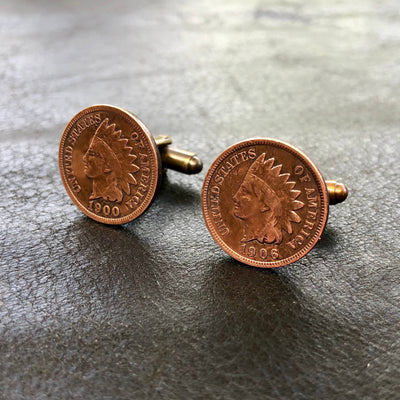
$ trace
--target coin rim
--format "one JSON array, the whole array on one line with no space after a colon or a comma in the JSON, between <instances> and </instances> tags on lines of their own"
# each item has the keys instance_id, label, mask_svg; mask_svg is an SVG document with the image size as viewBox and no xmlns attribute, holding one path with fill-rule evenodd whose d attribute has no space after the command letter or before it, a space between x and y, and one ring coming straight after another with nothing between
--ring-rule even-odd
<instances>
[{"instance_id":1,"label":"coin rim","mask_svg":"<svg viewBox=\"0 0 400 400\"><path fill-rule=\"evenodd\" d=\"M203 216L208 230L213 238L220 247L228 254L239 261L252 266L264 268L274 268L284 266L293 263L303 257L316 245L324 230L327 222L329 211L329 204L325 181L320 171L309 157L303 152L292 145L276 139L270 138L252 138L238 142L227 149L217 157L210 167L207 173L203 184L201 200ZM207 201L211 179L217 167L233 153L242 148L251 146L252 145L271 145L285 150L302 159L304 163L311 171L316 179L317 185L319 189L319 194L321 198L321 206L322 212L318 226L312 238L306 246L291 256L281 260L275 261L256 261L242 255L231 249L221 238L214 226L207 207Z\"/></svg>"},{"instance_id":2,"label":"coin rim","mask_svg":"<svg viewBox=\"0 0 400 400\"><path fill-rule=\"evenodd\" d=\"M136 115L126 110L115 106L104 104L98 104L86 108L77 113L69 122L63 132L60 142L58 159L61 178L64 186L69 196L74 203L83 213L96 221L111 225L120 225L132 221L144 213L148 209L154 198L161 179L161 160L157 145L150 131ZM69 186L68 181L65 175L63 163L63 150L66 139L73 125L81 118L85 115L97 111L109 111L118 113L129 122L133 119L139 126L147 138L154 155L151 168L157 172L151 180L149 189L145 198L141 205L131 213L121 218L109 218L98 215L90 211L82 205Z\"/></svg>"}]
</instances>

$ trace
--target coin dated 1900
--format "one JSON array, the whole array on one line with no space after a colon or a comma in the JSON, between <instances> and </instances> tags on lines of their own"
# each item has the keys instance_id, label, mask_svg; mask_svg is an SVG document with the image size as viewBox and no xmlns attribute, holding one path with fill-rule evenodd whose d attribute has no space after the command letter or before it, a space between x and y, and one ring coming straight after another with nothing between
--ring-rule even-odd
<instances>
[{"instance_id":1,"label":"coin dated 1900","mask_svg":"<svg viewBox=\"0 0 400 400\"><path fill-rule=\"evenodd\" d=\"M303 152L288 144L274 139L258 138L242 141L232 146L222 153L214 162L207 173L202 190L202 208L206 224L212 236L224 251L241 262L258 267L279 267L297 261L311 250L319 239L325 227L328 216L329 201L324 179L315 165Z\"/></svg>"},{"instance_id":2,"label":"coin dated 1900","mask_svg":"<svg viewBox=\"0 0 400 400\"><path fill-rule=\"evenodd\" d=\"M134 115L122 109L113 106L103 105L95 105L81 111L70 121L65 129L61 139L59 151L59 167L63 183L72 201L88 216L100 222L108 224L121 224L131 221L143 213L151 203L160 180L161 172L160 156L154 139L142 122Z\"/></svg>"}]
</instances>

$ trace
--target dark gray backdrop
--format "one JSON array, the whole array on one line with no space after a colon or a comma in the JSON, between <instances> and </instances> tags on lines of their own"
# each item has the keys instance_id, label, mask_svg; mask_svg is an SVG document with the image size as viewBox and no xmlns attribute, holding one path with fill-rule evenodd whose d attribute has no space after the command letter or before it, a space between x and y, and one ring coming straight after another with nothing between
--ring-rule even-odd
<instances>
[{"instance_id":1,"label":"dark gray backdrop","mask_svg":"<svg viewBox=\"0 0 400 400\"><path fill-rule=\"evenodd\" d=\"M399 219L400 45L400 12L398 1L228 1L112 1L0 1L0 381L1 399L400 399ZM272 271L247 267L231 259L213 242L203 222L200 205L200 190L207 168L220 152L238 140L256 136L271 136L291 143L305 151L318 165L326 177L344 181L350 188L349 200L333 208L323 239L309 255L292 265ZM65 124L82 108L98 103L115 104L135 112L155 134L171 134L176 144L199 153L206 168L198 177L168 172L155 202L143 217L123 227L107 227L85 217L72 203L62 186L57 167L58 143Z\"/></svg>"}]
</instances>

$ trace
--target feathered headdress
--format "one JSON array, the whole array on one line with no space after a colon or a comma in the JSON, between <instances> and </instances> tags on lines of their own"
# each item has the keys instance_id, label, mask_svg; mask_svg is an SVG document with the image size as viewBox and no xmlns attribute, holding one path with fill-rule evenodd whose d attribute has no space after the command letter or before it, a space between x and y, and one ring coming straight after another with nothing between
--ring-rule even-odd
<instances>
[{"instance_id":1,"label":"feathered headdress","mask_svg":"<svg viewBox=\"0 0 400 400\"><path fill-rule=\"evenodd\" d=\"M298 223L302 220L296 212L296 211L304 206L303 202L296 200L301 192L294 189L296 183L292 181L289 181L290 175L289 173L285 173L281 174L282 165L274 165L275 159L273 158L266 159L266 153L263 153L256 159L250 167L246 175L247 176L254 176L257 180L261 180L260 184L265 184L270 192L274 193L277 199L280 203L280 213L277 223L280 227L290 234L293 232L292 223Z\"/></svg>"},{"instance_id":2,"label":"feathered headdress","mask_svg":"<svg viewBox=\"0 0 400 400\"><path fill-rule=\"evenodd\" d=\"M140 169L134 162L137 156L131 153L132 147L128 146L128 139L124 138L121 138L122 130L116 130L116 124L107 125L109 121L107 117L101 122L94 135L92 143L101 147L103 155L110 172L112 171L118 182L118 186L127 194L130 194L130 184L136 185L138 180L132 175Z\"/></svg>"}]
</instances>

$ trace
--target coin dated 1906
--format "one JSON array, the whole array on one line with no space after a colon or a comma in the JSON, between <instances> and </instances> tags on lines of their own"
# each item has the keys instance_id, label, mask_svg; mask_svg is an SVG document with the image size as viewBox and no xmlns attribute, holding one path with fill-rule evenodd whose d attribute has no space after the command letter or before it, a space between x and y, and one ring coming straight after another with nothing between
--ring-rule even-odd
<instances>
[{"instance_id":1,"label":"coin dated 1906","mask_svg":"<svg viewBox=\"0 0 400 400\"><path fill-rule=\"evenodd\" d=\"M207 173L202 190L202 208L206 224L212 236L224 251L241 262L258 267L279 267L297 261L311 250L319 239L325 227L328 216L329 201L324 179L314 163L302 152L289 144L273 139L257 138L240 142L232 146L222 153L214 162Z\"/></svg>"},{"instance_id":2,"label":"coin dated 1906","mask_svg":"<svg viewBox=\"0 0 400 400\"><path fill-rule=\"evenodd\" d=\"M122 109L113 106L103 105L95 105L81 111L70 121L65 129L61 139L59 151L59 167L63 183L73 202L88 216L100 222L108 224L121 224L131 221L143 213L151 203L160 180L161 172L160 156L154 139L142 122L134 115Z\"/></svg>"}]
</instances>

